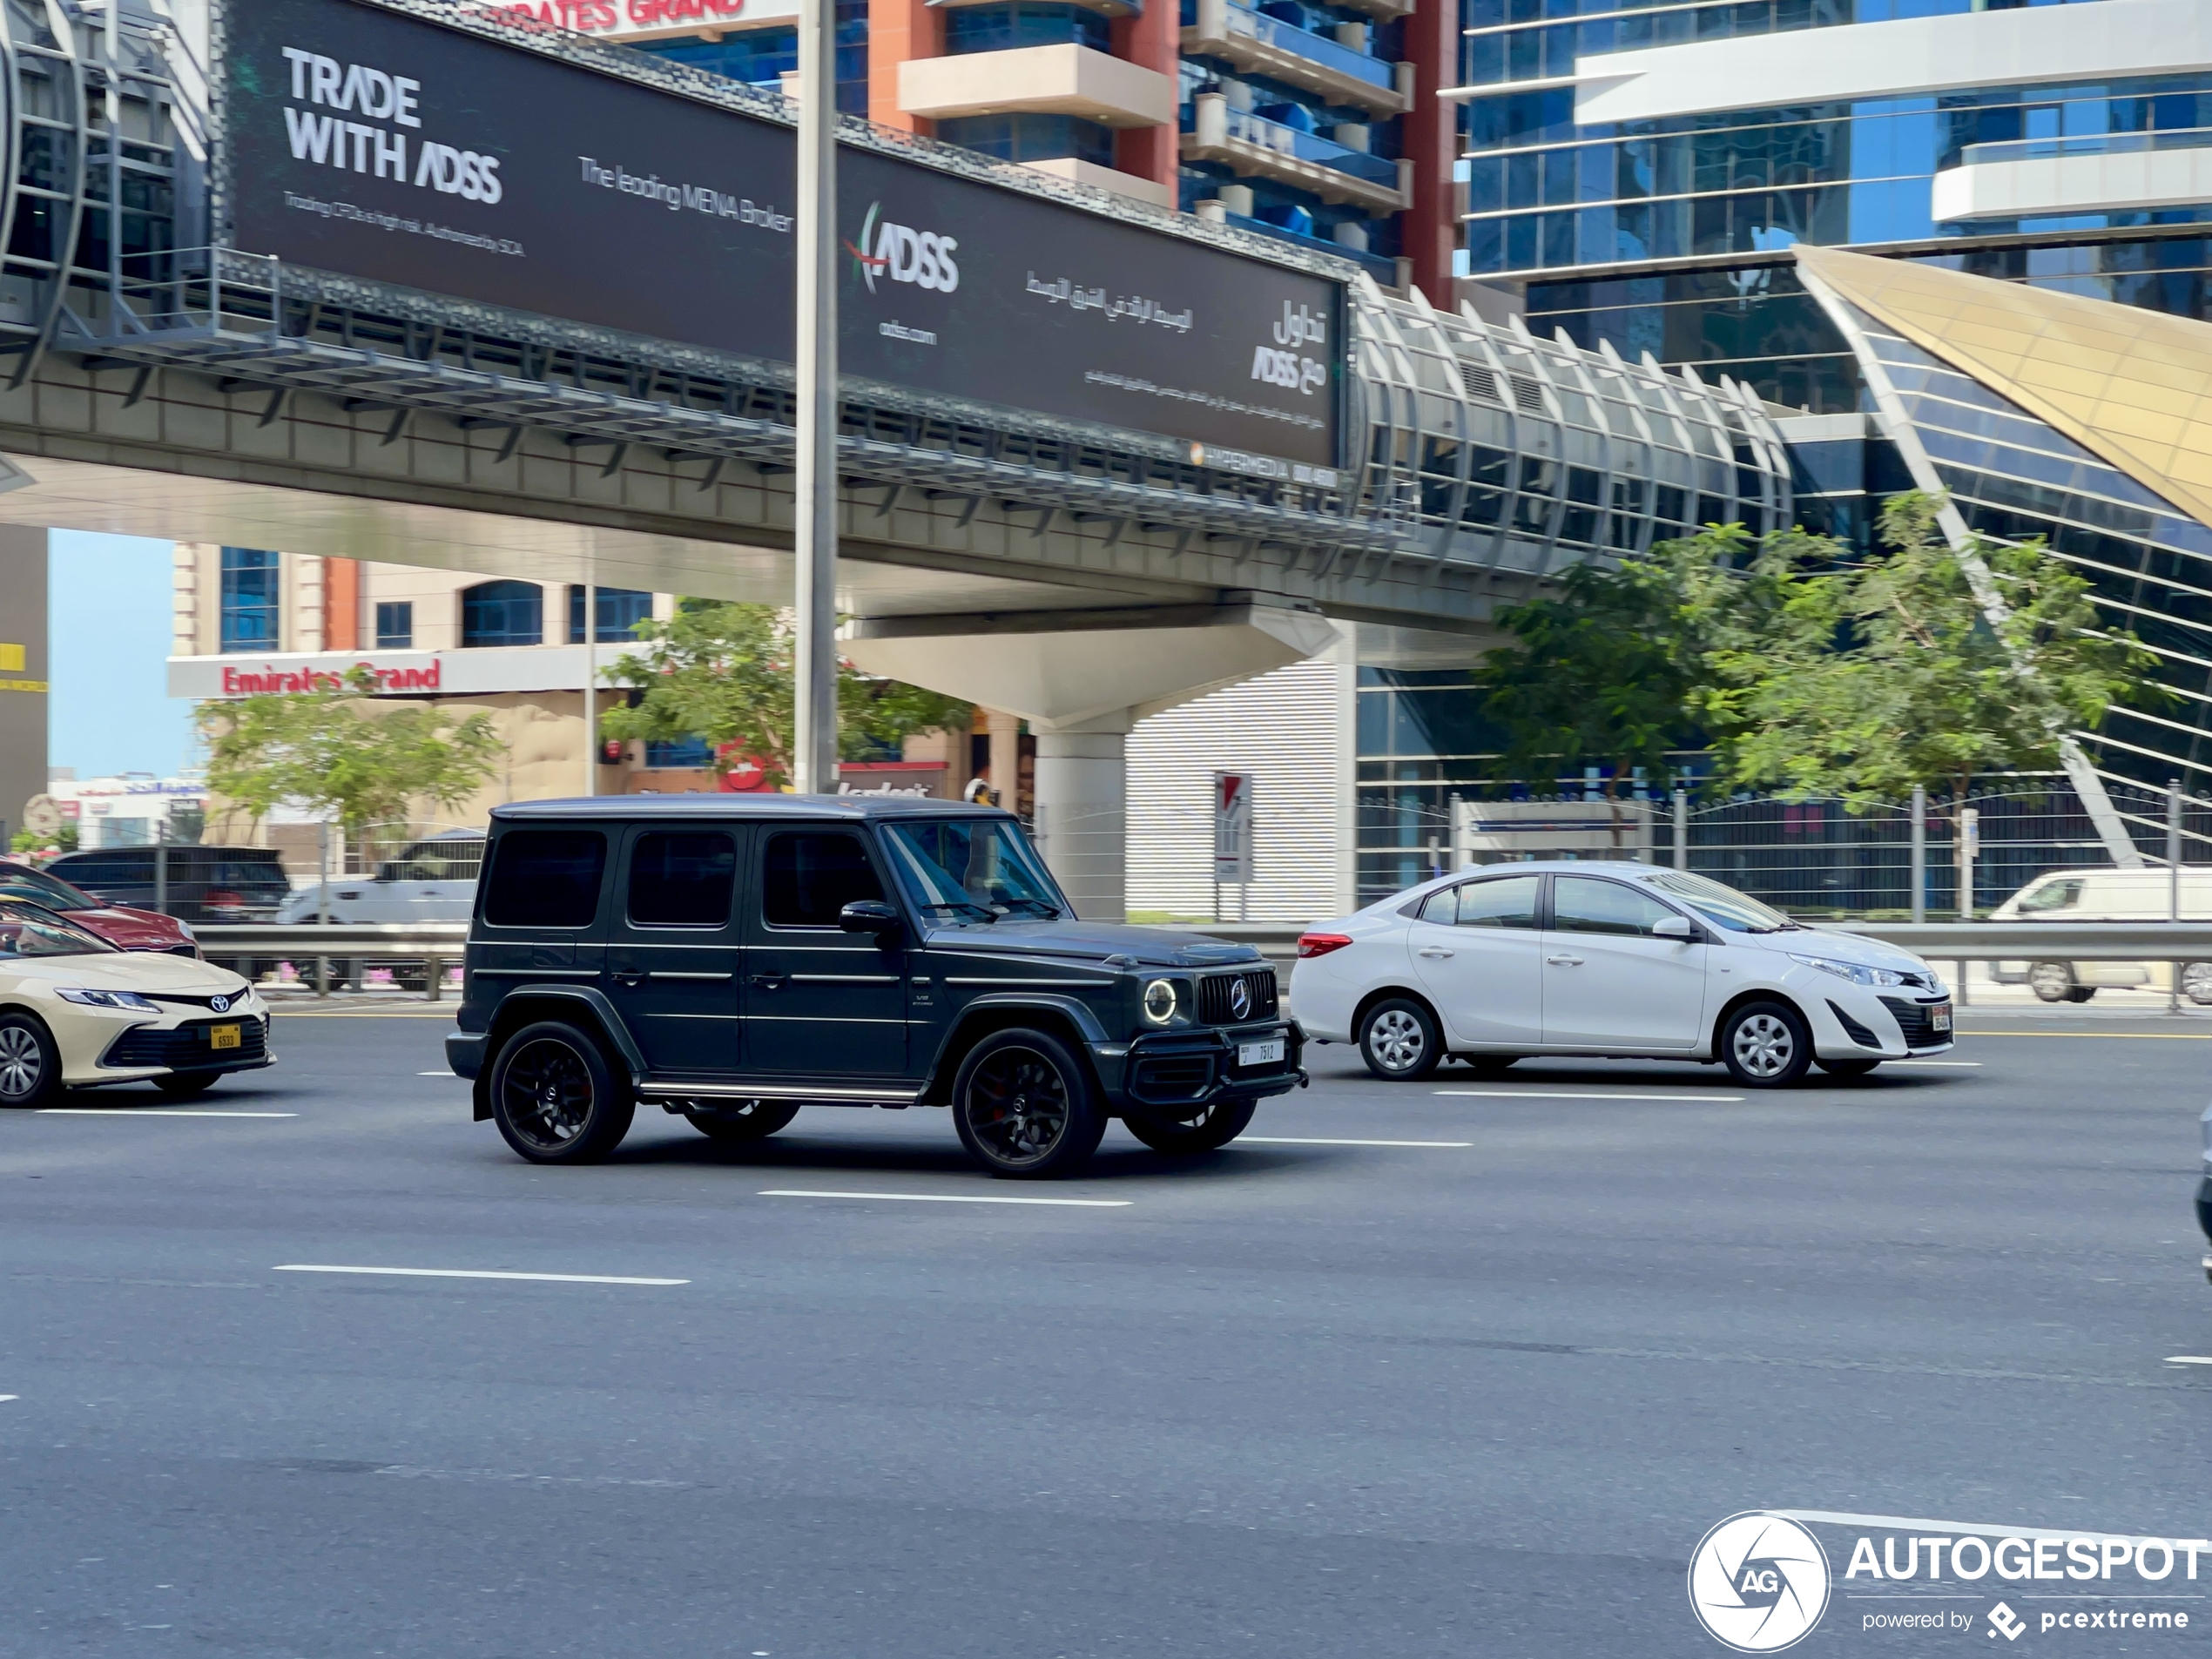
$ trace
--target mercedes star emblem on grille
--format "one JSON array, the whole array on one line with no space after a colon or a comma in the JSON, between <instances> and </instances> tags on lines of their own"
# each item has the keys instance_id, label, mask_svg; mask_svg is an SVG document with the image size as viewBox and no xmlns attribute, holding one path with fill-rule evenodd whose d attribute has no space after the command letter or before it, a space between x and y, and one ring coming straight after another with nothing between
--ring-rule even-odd
<instances>
[{"instance_id":1,"label":"mercedes star emblem on grille","mask_svg":"<svg viewBox=\"0 0 2212 1659\"><path fill-rule=\"evenodd\" d=\"M1229 1006L1233 1016L1240 1021L1247 1017L1251 1011L1251 994L1247 984L1241 977L1232 982L1229 993Z\"/></svg>"}]
</instances>

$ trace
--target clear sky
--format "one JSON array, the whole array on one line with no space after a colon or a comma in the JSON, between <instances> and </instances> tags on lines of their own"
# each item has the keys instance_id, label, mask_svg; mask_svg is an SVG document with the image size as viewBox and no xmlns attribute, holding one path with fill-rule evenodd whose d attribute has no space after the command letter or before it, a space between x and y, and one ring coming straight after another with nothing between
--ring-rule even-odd
<instances>
[{"instance_id":1,"label":"clear sky","mask_svg":"<svg viewBox=\"0 0 2212 1659\"><path fill-rule=\"evenodd\" d=\"M166 660L172 644L172 543L55 529L50 539L50 765L74 768L79 779L137 770L169 777L188 763L192 746L191 702L165 695Z\"/></svg>"}]
</instances>

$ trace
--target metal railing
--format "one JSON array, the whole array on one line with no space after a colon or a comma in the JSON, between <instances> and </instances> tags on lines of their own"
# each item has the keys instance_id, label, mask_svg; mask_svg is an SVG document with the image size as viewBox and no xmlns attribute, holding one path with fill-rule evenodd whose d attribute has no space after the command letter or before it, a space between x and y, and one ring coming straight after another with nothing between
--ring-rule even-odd
<instances>
[{"instance_id":1,"label":"metal railing","mask_svg":"<svg viewBox=\"0 0 2212 1659\"><path fill-rule=\"evenodd\" d=\"M334 963L342 961L421 964L425 970L427 1000L439 1001L447 969L462 960L469 925L457 922L387 924L225 924L199 926L195 931L203 958L232 968L257 981L260 963L283 961L310 964L318 991L327 992Z\"/></svg>"},{"instance_id":2,"label":"metal railing","mask_svg":"<svg viewBox=\"0 0 2212 1659\"><path fill-rule=\"evenodd\" d=\"M1399 172L1395 162L1248 111L1230 108L1224 112L1227 137L1292 158L1319 165L1395 190Z\"/></svg>"},{"instance_id":3,"label":"metal railing","mask_svg":"<svg viewBox=\"0 0 2212 1659\"><path fill-rule=\"evenodd\" d=\"M1305 58L1332 71L1385 90L1395 87L1394 66L1323 36L1242 5L1230 3L1226 8L1226 26L1231 34L1247 36L1259 44Z\"/></svg>"}]
</instances>

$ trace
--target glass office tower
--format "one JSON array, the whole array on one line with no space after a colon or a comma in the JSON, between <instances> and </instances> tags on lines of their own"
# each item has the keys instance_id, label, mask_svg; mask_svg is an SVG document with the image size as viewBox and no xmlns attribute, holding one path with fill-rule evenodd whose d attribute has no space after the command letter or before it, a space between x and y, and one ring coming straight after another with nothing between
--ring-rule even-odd
<instances>
[{"instance_id":1,"label":"glass office tower","mask_svg":"<svg viewBox=\"0 0 2212 1659\"><path fill-rule=\"evenodd\" d=\"M1519 290L1536 333L1562 325L1577 341L1732 375L1777 403L1827 413L1866 407L1857 357L1797 279L1787 250L1797 243L1851 247L2182 315L2206 317L2212 210L2212 17L2197 0L2079 0L2063 5L1986 0L1767 0L1716 4L1642 0L1463 0L1466 226L1460 273Z\"/></svg>"}]
</instances>

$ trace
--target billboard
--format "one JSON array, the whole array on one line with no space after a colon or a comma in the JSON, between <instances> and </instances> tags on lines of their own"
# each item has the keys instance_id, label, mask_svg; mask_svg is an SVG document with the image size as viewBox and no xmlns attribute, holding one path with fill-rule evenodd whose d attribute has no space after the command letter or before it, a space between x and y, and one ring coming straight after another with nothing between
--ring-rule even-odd
<instances>
[{"instance_id":1,"label":"billboard","mask_svg":"<svg viewBox=\"0 0 2212 1659\"><path fill-rule=\"evenodd\" d=\"M779 123L644 86L356 0L257 0L229 7L223 82L229 244L302 265L782 362L793 358L795 135ZM862 148L840 150L840 361L842 372L963 399L1169 435L1273 460L1284 477L1337 465L1341 296L1335 282Z\"/></svg>"}]
</instances>

